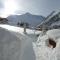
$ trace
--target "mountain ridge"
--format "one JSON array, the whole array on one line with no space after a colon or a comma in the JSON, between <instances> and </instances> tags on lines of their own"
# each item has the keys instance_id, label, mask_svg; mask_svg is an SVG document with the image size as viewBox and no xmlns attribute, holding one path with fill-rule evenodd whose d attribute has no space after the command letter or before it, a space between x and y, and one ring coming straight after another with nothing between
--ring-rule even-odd
<instances>
[{"instance_id":1,"label":"mountain ridge","mask_svg":"<svg viewBox=\"0 0 60 60\"><path fill-rule=\"evenodd\" d=\"M12 25L14 25L18 23L19 22L25 22L29 24L31 26L29 27L34 27L41 23L45 18L44 16L38 15L34 15L27 12L27 13L20 15L11 15L6 18L10 21L8 22L13 22Z\"/></svg>"}]
</instances>

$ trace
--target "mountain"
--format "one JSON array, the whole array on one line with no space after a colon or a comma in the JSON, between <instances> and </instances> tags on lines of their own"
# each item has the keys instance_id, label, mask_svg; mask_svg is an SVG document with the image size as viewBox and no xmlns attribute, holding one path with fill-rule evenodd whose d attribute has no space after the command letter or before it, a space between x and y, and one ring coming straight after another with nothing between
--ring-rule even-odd
<instances>
[{"instance_id":1,"label":"mountain","mask_svg":"<svg viewBox=\"0 0 60 60\"><path fill-rule=\"evenodd\" d=\"M34 27L41 23L45 18L45 17L37 15L33 15L29 13L24 13L26 14L18 15L11 15L7 17L8 20L10 25L17 25L18 21L20 24L22 22L30 24L29 25L29 27Z\"/></svg>"},{"instance_id":2,"label":"mountain","mask_svg":"<svg viewBox=\"0 0 60 60\"><path fill-rule=\"evenodd\" d=\"M57 12L52 15L47 19L42 22L38 27L42 27L41 28L43 27L49 29L55 29L60 28L60 12Z\"/></svg>"}]
</instances>

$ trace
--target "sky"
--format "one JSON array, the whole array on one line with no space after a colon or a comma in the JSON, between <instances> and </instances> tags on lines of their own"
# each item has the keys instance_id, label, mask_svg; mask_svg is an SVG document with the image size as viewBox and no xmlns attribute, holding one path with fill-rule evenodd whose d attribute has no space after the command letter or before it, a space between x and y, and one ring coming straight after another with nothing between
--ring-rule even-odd
<instances>
[{"instance_id":1,"label":"sky","mask_svg":"<svg viewBox=\"0 0 60 60\"><path fill-rule=\"evenodd\" d=\"M40 15L47 16L53 11L57 11L60 10L60 0L0 0L0 16L5 16L5 17L11 14L22 14L28 12L32 14Z\"/></svg>"}]
</instances>

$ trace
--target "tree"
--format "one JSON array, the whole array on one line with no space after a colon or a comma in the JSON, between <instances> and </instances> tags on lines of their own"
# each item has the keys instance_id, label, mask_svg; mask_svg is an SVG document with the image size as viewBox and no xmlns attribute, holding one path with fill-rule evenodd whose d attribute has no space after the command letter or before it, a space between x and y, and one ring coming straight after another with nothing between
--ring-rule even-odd
<instances>
[{"instance_id":1,"label":"tree","mask_svg":"<svg viewBox=\"0 0 60 60\"><path fill-rule=\"evenodd\" d=\"M21 27L24 27L25 24L27 29L28 27L29 29L29 24L24 22L18 22L17 25Z\"/></svg>"}]
</instances>

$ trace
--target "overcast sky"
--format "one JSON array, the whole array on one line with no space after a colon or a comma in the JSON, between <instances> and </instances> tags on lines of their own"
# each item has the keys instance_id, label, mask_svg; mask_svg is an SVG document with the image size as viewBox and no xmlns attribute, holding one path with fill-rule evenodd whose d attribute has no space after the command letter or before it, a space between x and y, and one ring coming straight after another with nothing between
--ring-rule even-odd
<instances>
[{"instance_id":1,"label":"overcast sky","mask_svg":"<svg viewBox=\"0 0 60 60\"><path fill-rule=\"evenodd\" d=\"M10 0L10 5L12 1L16 3L15 4L19 7L17 8L16 6L17 10L16 8L15 13L18 13L16 14L20 13L20 14L24 12L29 12L33 14L41 15L46 16L52 12L52 11L56 10L56 11L60 9L60 0ZM4 11L2 10L6 9L4 5L5 1L9 1L7 0L0 0L0 11L1 9L0 14L2 14L1 11ZM6 4L8 5L7 2ZM10 6L9 5L9 7L10 7Z\"/></svg>"}]
</instances>

